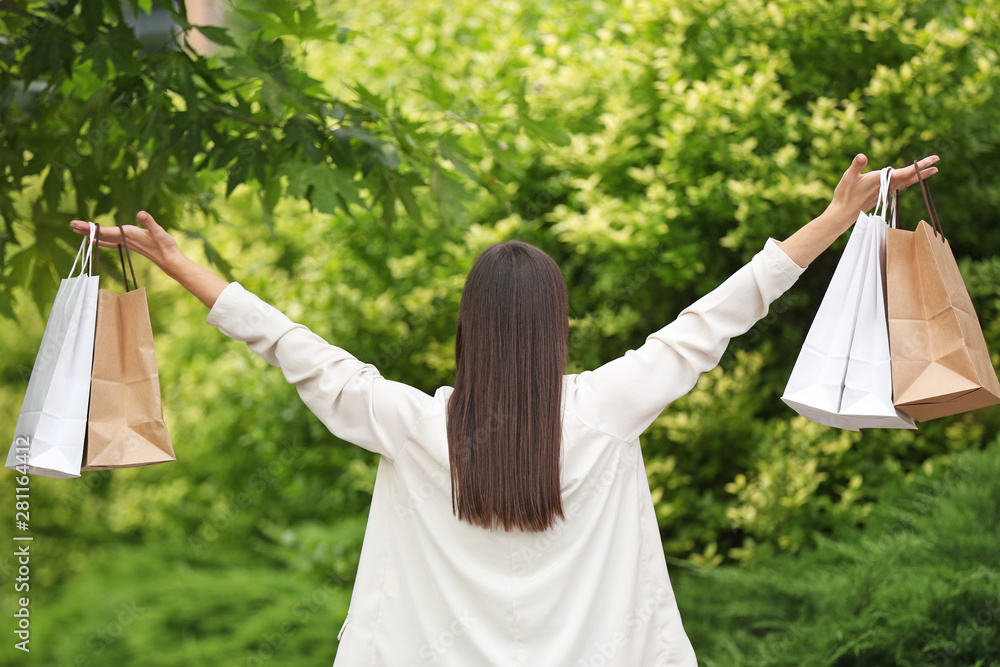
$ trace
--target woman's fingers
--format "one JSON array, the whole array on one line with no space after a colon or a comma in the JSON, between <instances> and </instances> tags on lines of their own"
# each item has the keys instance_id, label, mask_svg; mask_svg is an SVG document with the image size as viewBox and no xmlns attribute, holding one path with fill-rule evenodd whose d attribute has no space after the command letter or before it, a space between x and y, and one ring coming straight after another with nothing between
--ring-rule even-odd
<instances>
[{"instance_id":1,"label":"woman's fingers","mask_svg":"<svg viewBox=\"0 0 1000 667\"><path fill-rule=\"evenodd\" d=\"M86 235L89 234L89 223L85 221L79 220L74 220L70 222L70 224L73 230L78 233Z\"/></svg>"},{"instance_id":2,"label":"woman's fingers","mask_svg":"<svg viewBox=\"0 0 1000 667\"><path fill-rule=\"evenodd\" d=\"M125 225L121 226L99 226L98 247L115 249L122 245L121 235L126 234L126 241L131 249L144 255L143 248L145 244L141 236L137 236L136 232L141 235L148 233L133 225ZM70 222L72 230L84 236L90 236L90 223L79 220L74 220Z\"/></svg>"},{"instance_id":3,"label":"woman's fingers","mask_svg":"<svg viewBox=\"0 0 1000 667\"><path fill-rule=\"evenodd\" d=\"M159 226L148 212L141 211L135 216L138 225L107 226L100 229L99 246L106 248L115 248L122 244L122 233L130 250L143 256L161 266L166 261L179 252L176 242L171 235ZM83 235L90 235L90 223L74 219L70 224L74 231Z\"/></svg>"},{"instance_id":4,"label":"woman's fingers","mask_svg":"<svg viewBox=\"0 0 1000 667\"><path fill-rule=\"evenodd\" d=\"M868 162L867 158L864 154L860 153L856 155L848 169L843 176L851 176L854 178L858 178L863 175L861 173Z\"/></svg>"},{"instance_id":5,"label":"woman's fingers","mask_svg":"<svg viewBox=\"0 0 1000 667\"><path fill-rule=\"evenodd\" d=\"M895 190L903 189L918 182L918 169L920 178L927 178L939 172L937 167L932 165L936 164L940 158L936 155L932 155L919 160L916 164L902 169L894 170L892 176L891 187Z\"/></svg>"},{"instance_id":6,"label":"woman's fingers","mask_svg":"<svg viewBox=\"0 0 1000 667\"><path fill-rule=\"evenodd\" d=\"M118 233L109 232L115 227L107 227L99 226L98 246L108 248L116 248L118 244L110 239L114 236L118 236ZM90 232L90 223L79 220L74 220L70 222L73 231L85 236L89 236Z\"/></svg>"},{"instance_id":7,"label":"woman's fingers","mask_svg":"<svg viewBox=\"0 0 1000 667\"><path fill-rule=\"evenodd\" d=\"M862 170L867 166L868 162L867 156L862 153L859 153L852 162L850 169L853 170L856 176L860 176L862 174Z\"/></svg>"},{"instance_id":8,"label":"woman's fingers","mask_svg":"<svg viewBox=\"0 0 1000 667\"><path fill-rule=\"evenodd\" d=\"M136 216L137 222L150 232L154 234L157 234L163 230L149 213L145 211L140 211Z\"/></svg>"}]
</instances>

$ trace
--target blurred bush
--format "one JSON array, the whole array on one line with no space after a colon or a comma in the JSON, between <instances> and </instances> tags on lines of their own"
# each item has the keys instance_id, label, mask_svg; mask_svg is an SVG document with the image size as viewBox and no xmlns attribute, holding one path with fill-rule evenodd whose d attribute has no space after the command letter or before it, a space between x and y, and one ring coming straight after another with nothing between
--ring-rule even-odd
<instances>
[{"instance_id":1,"label":"blurred bush","mask_svg":"<svg viewBox=\"0 0 1000 667\"><path fill-rule=\"evenodd\" d=\"M846 526L795 556L787 554L743 568L707 568L675 567L673 574L685 626L703 664L711 667L820 665L862 667L974 665L980 667L1000 665L1000 551L1000 442L998 438L986 450L965 452L929 469L883 487L882 499L862 529Z\"/></svg>"}]
</instances>

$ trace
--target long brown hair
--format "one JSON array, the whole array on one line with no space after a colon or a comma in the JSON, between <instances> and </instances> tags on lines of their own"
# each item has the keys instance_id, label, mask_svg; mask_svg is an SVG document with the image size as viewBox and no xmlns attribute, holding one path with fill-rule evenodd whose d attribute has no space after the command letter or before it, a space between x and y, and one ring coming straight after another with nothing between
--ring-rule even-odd
<instances>
[{"instance_id":1,"label":"long brown hair","mask_svg":"<svg viewBox=\"0 0 1000 667\"><path fill-rule=\"evenodd\" d=\"M447 427L452 483L453 512L461 519L480 527L542 531L564 516L560 490L561 396L566 363L568 331L568 301L564 278L557 264L544 251L524 242L512 241L488 247L477 259L467 278L460 304L456 342L456 382L448 406Z\"/></svg>"}]
</instances>

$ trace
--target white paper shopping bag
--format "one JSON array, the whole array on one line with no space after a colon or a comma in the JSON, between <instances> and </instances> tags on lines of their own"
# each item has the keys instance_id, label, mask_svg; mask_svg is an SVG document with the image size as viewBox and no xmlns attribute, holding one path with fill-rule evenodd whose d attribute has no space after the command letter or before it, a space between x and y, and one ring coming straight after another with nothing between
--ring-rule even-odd
<instances>
[{"instance_id":1,"label":"white paper shopping bag","mask_svg":"<svg viewBox=\"0 0 1000 667\"><path fill-rule=\"evenodd\" d=\"M885 298L885 249L887 224L885 218L889 203L890 168L882 169L879 200L874 213L860 215L811 326L781 399L802 415L813 421L835 427L853 430L864 428L915 428L912 419L895 409L893 405Z\"/></svg>"},{"instance_id":2,"label":"white paper shopping bag","mask_svg":"<svg viewBox=\"0 0 1000 667\"><path fill-rule=\"evenodd\" d=\"M867 215L862 214L857 221L805 340L782 397L785 402L807 418L824 423L823 415L838 415L842 397L865 272L867 268L867 244L870 225Z\"/></svg>"},{"instance_id":3,"label":"white paper shopping bag","mask_svg":"<svg viewBox=\"0 0 1000 667\"><path fill-rule=\"evenodd\" d=\"M79 477L87 425L95 334L99 277L93 274L93 251L97 225L91 225L91 233L82 242L68 278L62 280L49 316L28 384L26 394L15 430L13 442L5 464L7 468L26 469L27 473L60 478ZM76 274L78 262L81 271Z\"/></svg>"}]
</instances>

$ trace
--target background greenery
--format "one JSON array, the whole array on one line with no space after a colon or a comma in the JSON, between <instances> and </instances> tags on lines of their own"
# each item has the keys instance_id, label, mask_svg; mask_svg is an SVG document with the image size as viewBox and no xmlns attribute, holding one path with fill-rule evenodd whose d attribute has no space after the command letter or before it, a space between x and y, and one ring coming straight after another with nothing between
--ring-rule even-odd
<instances>
[{"instance_id":1,"label":"background greenery","mask_svg":"<svg viewBox=\"0 0 1000 667\"><path fill-rule=\"evenodd\" d=\"M429 391L452 380L455 315L465 272L486 244L517 237L544 247L564 269L571 296L571 371L591 368L624 353L745 262L769 236L783 237L821 211L852 156L863 150L874 165L903 165L928 153L943 156L934 196L993 352L1000 352L1000 179L993 176L1000 139L1000 2L677 0L572 3L454 0L294 3L239 0L230 12L229 29L203 29L222 49L210 58L137 41L128 19L149 2L0 2L0 174L3 352L0 362L1 431L12 433L51 299L77 243L66 223L76 217L116 225L144 207L181 237L185 248L395 379ZM923 424L918 432L840 432L799 419L777 399L839 254L829 251L688 396L669 407L643 438L646 466L686 628L705 665L1000 665L1000 410L993 408ZM146 265L139 280L149 288L166 417L179 458L174 464L59 480L32 478L32 654L0 645L0 662L36 665L329 665L349 599L377 460L329 435L273 369L205 326L203 307ZM3 554L0 563L4 609L12 609L15 560ZM900 220L912 226L924 210L918 194L904 194ZM0 537L13 530L13 501L0 504ZM107 254L105 286L116 271Z\"/></svg>"}]
</instances>

